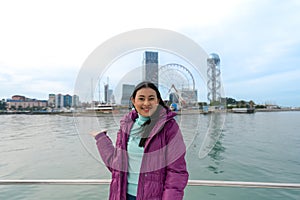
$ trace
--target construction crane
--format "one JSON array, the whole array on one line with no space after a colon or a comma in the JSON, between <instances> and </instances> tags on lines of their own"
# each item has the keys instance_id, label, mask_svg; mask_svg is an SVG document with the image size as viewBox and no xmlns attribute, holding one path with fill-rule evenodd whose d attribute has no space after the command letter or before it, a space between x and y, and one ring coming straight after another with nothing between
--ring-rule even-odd
<instances>
[{"instance_id":1,"label":"construction crane","mask_svg":"<svg viewBox=\"0 0 300 200\"><path fill-rule=\"evenodd\" d=\"M168 92L168 94L170 94L172 89L174 89L176 97L178 98L179 104L179 105L175 104L177 103L171 102L170 109L175 111L180 110L181 106L181 105L185 105L186 103L184 99L182 98L181 93L181 92L177 90L174 84L173 83Z\"/></svg>"}]
</instances>

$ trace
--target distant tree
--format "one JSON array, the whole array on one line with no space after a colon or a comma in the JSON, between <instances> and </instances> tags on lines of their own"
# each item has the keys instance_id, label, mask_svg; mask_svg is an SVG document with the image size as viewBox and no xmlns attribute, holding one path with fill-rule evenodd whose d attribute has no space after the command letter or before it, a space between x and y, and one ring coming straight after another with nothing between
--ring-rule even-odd
<instances>
[{"instance_id":1,"label":"distant tree","mask_svg":"<svg viewBox=\"0 0 300 200\"><path fill-rule=\"evenodd\" d=\"M250 100L249 103L250 108L253 108L255 104L256 103L252 100Z\"/></svg>"},{"instance_id":2,"label":"distant tree","mask_svg":"<svg viewBox=\"0 0 300 200\"><path fill-rule=\"evenodd\" d=\"M264 105L256 105L255 107L258 109L263 109L267 107Z\"/></svg>"},{"instance_id":3,"label":"distant tree","mask_svg":"<svg viewBox=\"0 0 300 200\"><path fill-rule=\"evenodd\" d=\"M203 107L203 106L207 106L207 102L198 102L198 105L201 110Z\"/></svg>"},{"instance_id":4,"label":"distant tree","mask_svg":"<svg viewBox=\"0 0 300 200\"><path fill-rule=\"evenodd\" d=\"M239 108L243 108L247 107L247 102L243 100L241 100L237 102L237 107Z\"/></svg>"},{"instance_id":5,"label":"distant tree","mask_svg":"<svg viewBox=\"0 0 300 200\"><path fill-rule=\"evenodd\" d=\"M230 104L234 105L238 103L237 102L235 99L231 98L226 97L228 98L226 98L226 103L227 105Z\"/></svg>"},{"instance_id":6,"label":"distant tree","mask_svg":"<svg viewBox=\"0 0 300 200\"><path fill-rule=\"evenodd\" d=\"M210 106L217 106L221 105L221 102L219 101L211 101L210 104Z\"/></svg>"},{"instance_id":7,"label":"distant tree","mask_svg":"<svg viewBox=\"0 0 300 200\"><path fill-rule=\"evenodd\" d=\"M0 110L6 110L6 103L4 99L2 100L0 100Z\"/></svg>"}]
</instances>

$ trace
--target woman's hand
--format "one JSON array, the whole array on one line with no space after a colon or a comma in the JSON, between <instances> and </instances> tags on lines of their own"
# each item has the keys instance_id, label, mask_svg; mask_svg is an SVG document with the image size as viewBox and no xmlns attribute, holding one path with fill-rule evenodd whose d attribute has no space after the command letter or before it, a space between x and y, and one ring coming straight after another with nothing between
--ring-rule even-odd
<instances>
[{"instance_id":1,"label":"woman's hand","mask_svg":"<svg viewBox=\"0 0 300 200\"><path fill-rule=\"evenodd\" d=\"M108 129L104 129L100 131L91 131L89 134L95 138L98 134L105 132L106 134L107 130Z\"/></svg>"}]
</instances>

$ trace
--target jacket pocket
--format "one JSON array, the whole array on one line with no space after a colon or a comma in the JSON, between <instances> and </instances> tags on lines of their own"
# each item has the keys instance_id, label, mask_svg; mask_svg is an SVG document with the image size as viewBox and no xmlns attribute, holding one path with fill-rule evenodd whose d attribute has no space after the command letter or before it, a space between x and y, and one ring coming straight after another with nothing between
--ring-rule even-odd
<instances>
[{"instance_id":1,"label":"jacket pocket","mask_svg":"<svg viewBox=\"0 0 300 200\"><path fill-rule=\"evenodd\" d=\"M163 185L162 174L158 172L150 172L144 174L144 181L145 179L144 186L144 198L147 199L159 199L159 197L162 197L163 189Z\"/></svg>"}]
</instances>

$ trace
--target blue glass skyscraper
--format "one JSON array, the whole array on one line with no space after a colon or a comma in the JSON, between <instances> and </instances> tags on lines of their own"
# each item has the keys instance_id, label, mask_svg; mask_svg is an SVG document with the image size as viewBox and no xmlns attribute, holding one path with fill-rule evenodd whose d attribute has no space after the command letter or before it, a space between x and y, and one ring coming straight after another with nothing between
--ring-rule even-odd
<instances>
[{"instance_id":1,"label":"blue glass skyscraper","mask_svg":"<svg viewBox=\"0 0 300 200\"><path fill-rule=\"evenodd\" d=\"M147 81L153 82L158 88L158 52L145 51L145 59L143 75L144 75L143 78L146 82Z\"/></svg>"}]
</instances>

